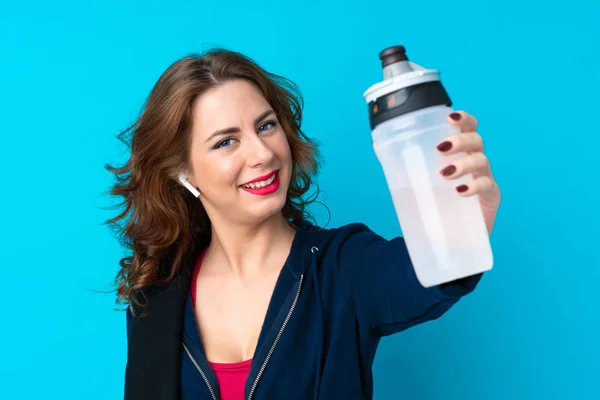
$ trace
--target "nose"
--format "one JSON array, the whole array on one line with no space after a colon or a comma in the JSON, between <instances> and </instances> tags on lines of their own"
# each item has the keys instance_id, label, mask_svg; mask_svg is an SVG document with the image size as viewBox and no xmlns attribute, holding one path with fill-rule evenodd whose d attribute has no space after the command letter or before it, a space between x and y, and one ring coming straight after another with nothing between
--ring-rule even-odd
<instances>
[{"instance_id":1,"label":"nose","mask_svg":"<svg viewBox=\"0 0 600 400\"><path fill-rule=\"evenodd\" d=\"M274 152L264 140L260 136L256 134L248 135L249 137L246 141L246 157L248 164L252 167L259 167L271 164L275 156Z\"/></svg>"}]
</instances>

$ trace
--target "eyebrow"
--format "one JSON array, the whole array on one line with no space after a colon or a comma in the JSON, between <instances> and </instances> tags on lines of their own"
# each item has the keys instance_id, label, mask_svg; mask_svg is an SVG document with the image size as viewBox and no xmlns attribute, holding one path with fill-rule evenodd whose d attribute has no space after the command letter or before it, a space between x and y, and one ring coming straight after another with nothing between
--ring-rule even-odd
<instances>
[{"instance_id":1,"label":"eyebrow","mask_svg":"<svg viewBox=\"0 0 600 400\"><path fill-rule=\"evenodd\" d=\"M209 142L209 141L218 136L226 135L240 132L240 129L237 127L229 127L214 131L206 140L205 143ZM254 121L254 125L256 125L266 118L272 114L276 113L270 109L263 112L257 117L256 117Z\"/></svg>"}]
</instances>

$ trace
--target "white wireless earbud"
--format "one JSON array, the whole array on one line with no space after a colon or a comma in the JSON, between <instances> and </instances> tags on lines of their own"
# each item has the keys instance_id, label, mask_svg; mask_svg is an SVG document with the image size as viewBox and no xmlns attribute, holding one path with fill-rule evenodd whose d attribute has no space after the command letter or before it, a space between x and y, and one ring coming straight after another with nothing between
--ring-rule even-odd
<instances>
[{"instance_id":1,"label":"white wireless earbud","mask_svg":"<svg viewBox=\"0 0 600 400\"><path fill-rule=\"evenodd\" d=\"M184 173L179 173L178 178L181 184L185 187L196 197L197 197L201 194L200 193L188 180Z\"/></svg>"}]
</instances>

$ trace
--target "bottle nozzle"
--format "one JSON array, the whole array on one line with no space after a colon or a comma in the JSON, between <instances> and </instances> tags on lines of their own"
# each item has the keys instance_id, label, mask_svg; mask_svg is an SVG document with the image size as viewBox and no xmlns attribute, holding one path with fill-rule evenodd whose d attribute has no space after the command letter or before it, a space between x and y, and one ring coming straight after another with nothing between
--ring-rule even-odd
<instances>
[{"instance_id":1,"label":"bottle nozzle","mask_svg":"<svg viewBox=\"0 0 600 400\"><path fill-rule=\"evenodd\" d=\"M408 57L406 55L406 50L404 46L393 46L383 50L379 53L379 57L382 62L382 68L384 68L391 64L402 61L408 61Z\"/></svg>"},{"instance_id":2,"label":"bottle nozzle","mask_svg":"<svg viewBox=\"0 0 600 400\"><path fill-rule=\"evenodd\" d=\"M397 45L385 49L379 53L379 59L381 60L383 69L384 79L388 79L401 74L413 71L413 69L406 54L405 46Z\"/></svg>"}]
</instances>

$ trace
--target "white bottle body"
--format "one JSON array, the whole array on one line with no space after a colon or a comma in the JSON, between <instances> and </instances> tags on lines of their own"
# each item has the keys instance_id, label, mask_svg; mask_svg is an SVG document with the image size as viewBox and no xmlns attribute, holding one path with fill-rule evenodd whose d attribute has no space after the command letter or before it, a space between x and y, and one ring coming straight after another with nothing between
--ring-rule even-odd
<instances>
[{"instance_id":1,"label":"white bottle body","mask_svg":"<svg viewBox=\"0 0 600 400\"><path fill-rule=\"evenodd\" d=\"M384 122L375 127L372 134L376 155L382 166L412 263L419 282L425 287L430 287L490 270L493 264L493 257L487 230L477 195L465 197L458 195L456 186L471 181L473 176L467 175L457 179L448 180L440 174L441 170L455 160L461 158L465 154L443 155L435 147L449 136L459 133L459 129L449 124L447 118L454 111L446 106L436 106L411 112Z\"/></svg>"}]
</instances>

